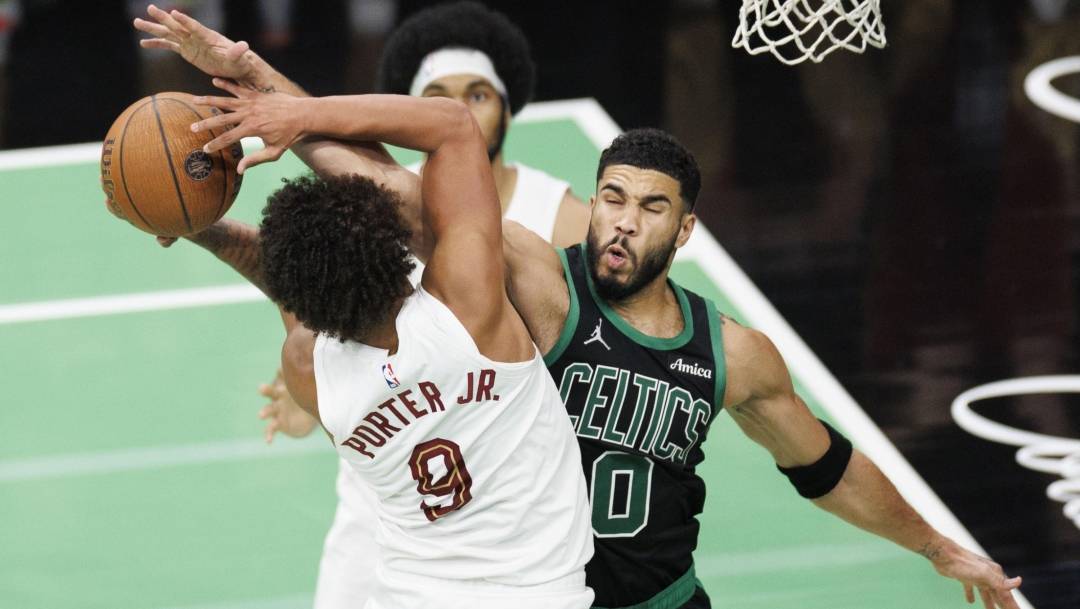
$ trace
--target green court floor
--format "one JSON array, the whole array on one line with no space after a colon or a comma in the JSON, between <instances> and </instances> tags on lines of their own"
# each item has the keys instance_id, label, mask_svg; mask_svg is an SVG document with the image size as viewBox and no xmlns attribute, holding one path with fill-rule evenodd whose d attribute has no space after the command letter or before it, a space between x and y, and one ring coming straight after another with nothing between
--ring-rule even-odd
<instances>
[{"instance_id":1,"label":"green court floor","mask_svg":"<svg viewBox=\"0 0 1080 609\"><path fill-rule=\"evenodd\" d=\"M322 542L334 514L336 455L321 433L300 441L281 437L269 448L262 443L257 384L273 377L284 333L273 305L247 293L228 298L212 290L207 304L178 308L168 303L209 287L242 285L241 278L204 251L183 241L169 250L105 212L98 186L96 161L76 149L74 161L32 167L10 155L0 162L0 393L0 607L6 609L66 608L155 609L163 608L284 609L310 607ZM798 497L763 450L745 439L727 415L720 415L705 446L707 459L699 471L709 486L696 565L716 608L965 608L960 585L939 578L925 560L845 524ZM515 125L506 146L507 156L570 179L580 197L591 195L599 150L577 122L550 114ZM256 222L262 202L283 176L297 175L304 168L292 156L251 171L230 217ZM748 317L708 274L709 259L678 261L673 276L690 289L714 298L736 319ZM130 312L109 312L110 301L90 298L148 293L157 306L129 304ZM820 416L826 416L815 395L802 393Z\"/></svg>"}]
</instances>

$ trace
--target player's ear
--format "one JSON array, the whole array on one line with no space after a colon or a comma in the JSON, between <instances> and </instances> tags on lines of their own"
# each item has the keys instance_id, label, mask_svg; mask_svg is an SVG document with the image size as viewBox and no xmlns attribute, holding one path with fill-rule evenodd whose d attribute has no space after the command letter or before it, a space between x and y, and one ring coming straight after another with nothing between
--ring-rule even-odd
<instances>
[{"instance_id":1,"label":"player's ear","mask_svg":"<svg viewBox=\"0 0 1080 609\"><path fill-rule=\"evenodd\" d=\"M692 213L688 213L683 215L680 221L680 228L678 236L676 240L675 247L680 248L684 246L689 239L696 224L696 215Z\"/></svg>"},{"instance_id":2,"label":"player's ear","mask_svg":"<svg viewBox=\"0 0 1080 609\"><path fill-rule=\"evenodd\" d=\"M595 194L590 196L589 205L590 209L592 209L595 203L596 199L596 195Z\"/></svg>"}]
</instances>

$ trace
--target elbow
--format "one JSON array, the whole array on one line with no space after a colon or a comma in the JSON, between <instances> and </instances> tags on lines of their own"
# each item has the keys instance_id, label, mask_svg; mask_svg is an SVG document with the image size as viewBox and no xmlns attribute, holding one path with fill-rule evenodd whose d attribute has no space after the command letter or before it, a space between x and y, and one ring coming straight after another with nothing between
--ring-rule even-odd
<instances>
[{"instance_id":1,"label":"elbow","mask_svg":"<svg viewBox=\"0 0 1080 609\"><path fill-rule=\"evenodd\" d=\"M443 124L456 136L464 138L471 137L477 132L479 132L479 127L467 105L459 101L446 98L432 98L438 101L444 114Z\"/></svg>"}]
</instances>

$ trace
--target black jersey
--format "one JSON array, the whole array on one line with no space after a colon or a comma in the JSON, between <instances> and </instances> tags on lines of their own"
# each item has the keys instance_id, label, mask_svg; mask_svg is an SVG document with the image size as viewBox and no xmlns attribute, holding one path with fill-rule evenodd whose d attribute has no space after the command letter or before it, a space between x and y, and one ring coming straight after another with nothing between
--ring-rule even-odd
<instances>
[{"instance_id":1,"label":"black jersey","mask_svg":"<svg viewBox=\"0 0 1080 609\"><path fill-rule=\"evenodd\" d=\"M661 595L669 602L694 594L692 551L696 548L699 525L696 518L704 506L705 484L695 473L695 466L705 458L701 449L711 422L722 406L726 378L719 318L714 303L669 282L680 303L686 327L676 338L651 338L634 329L597 296L586 268L585 244L559 250L572 300L565 328L545 360L559 390L577 434L590 495L595 554L586 567L588 585L596 592L595 607L631 607Z\"/></svg>"}]
</instances>

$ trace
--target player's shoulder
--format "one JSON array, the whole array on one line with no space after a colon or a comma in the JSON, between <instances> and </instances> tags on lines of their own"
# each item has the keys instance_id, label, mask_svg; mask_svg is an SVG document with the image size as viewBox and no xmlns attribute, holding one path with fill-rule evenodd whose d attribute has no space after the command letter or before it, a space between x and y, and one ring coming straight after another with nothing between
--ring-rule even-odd
<instances>
[{"instance_id":1,"label":"player's shoulder","mask_svg":"<svg viewBox=\"0 0 1080 609\"><path fill-rule=\"evenodd\" d=\"M524 254L535 256L539 259L549 259L553 256L558 258L555 246L535 232L518 221L504 218L502 224L504 243L504 250L507 256L518 254Z\"/></svg>"},{"instance_id":2,"label":"player's shoulder","mask_svg":"<svg viewBox=\"0 0 1080 609\"><path fill-rule=\"evenodd\" d=\"M725 400L725 404L740 402L751 394L766 392L775 385L787 382L787 370L780 353L770 338L761 331L742 325L733 318L722 313L718 313L720 319L728 387L728 396Z\"/></svg>"}]
</instances>

